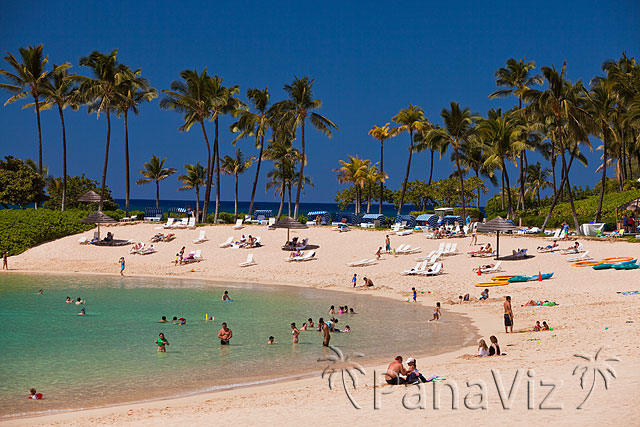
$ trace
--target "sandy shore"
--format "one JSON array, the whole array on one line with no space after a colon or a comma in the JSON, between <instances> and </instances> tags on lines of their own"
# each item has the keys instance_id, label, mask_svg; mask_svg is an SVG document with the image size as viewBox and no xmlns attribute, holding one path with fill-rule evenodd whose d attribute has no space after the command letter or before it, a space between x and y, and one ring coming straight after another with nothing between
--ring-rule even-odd
<instances>
[{"instance_id":1,"label":"sandy shore","mask_svg":"<svg viewBox=\"0 0 640 427\"><path fill-rule=\"evenodd\" d=\"M451 310L467 315L485 339L496 334L506 356L479 359L465 356L477 352L475 344L451 353L418 359L418 366L426 376L438 375L448 379L435 386L441 393L440 410L434 410L432 383L425 387L420 401L417 387L374 387L374 371L384 372L386 366L365 366L366 375L359 374L358 388L349 390L362 409L355 409L345 394L339 374L331 391L325 379L313 378L166 400L5 421L17 425L49 425L62 424L209 425L213 423L324 425L339 422L357 425L423 424L431 420L472 423L478 425L505 423L524 425L551 422L562 425L639 425L640 410L636 404L640 394L640 334L640 295L624 296L615 292L640 289L640 270L622 271L571 267L562 254L535 254L535 248L548 242L536 237L500 237L501 254L519 248L528 248L536 257L519 261L503 261L504 274L555 273L553 279L492 288L489 302L474 301L482 291L473 284L489 280L490 276L477 277L471 270L481 263L494 262L465 256L471 238L455 239L462 254L444 258L445 274L435 277L402 277L399 272L414 266L416 257L438 248L440 241L427 239L421 234L390 238L393 248L404 242L423 249L420 254L398 256L384 255L377 264L361 268L349 268L345 263L371 257L379 246L383 246L385 232L359 229L340 234L325 227L292 232L292 236L309 237L311 244L318 245L316 260L304 263L284 263L287 254L279 249L286 239L286 230L269 231L263 226L249 226L239 231L227 226L203 227L210 241L192 245L200 230L177 230L174 242L156 244L157 253L145 256L129 255L129 247L80 246L76 235L43 244L9 260L12 271L118 274L118 258L126 256L126 275L172 277L288 284L406 299L414 285L420 292L419 303L431 306L441 300L444 314ZM589 241L584 244L595 259L614 256L640 257L640 245L623 242ZM116 237L148 242L158 224L141 224L110 227ZM265 247L254 249L222 249L217 246L231 235L238 239L242 234L260 236ZM502 306L505 294L513 297L516 334L504 334ZM201 249L204 261L186 266L175 266L172 262L182 245L189 250ZM609 362L615 370L616 378L607 373L608 390L596 368L603 366L603 358L618 357L619 362ZM375 289L351 288L352 273L373 278ZM520 307L530 299L557 301L558 307ZM555 329L551 332L530 332L536 320L545 320ZM579 374L571 375L577 365L589 366L582 389ZM457 409L452 409L448 384L457 385ZM258 265L245 268L237 267L252 252ZM602 348L598 362L586 362L573 355L593 356ZM473 301L459 305L458 296L470 293ZM596 383L582 410L577 408L591 389L595 372ZM479 236L479 243L491 242L495 247L495 236ZM518 372L511 398L506 397ZM482 402L478 393L485 390ZM426 354L430 343L424 343Z\"/></svg>"}]
</instances>

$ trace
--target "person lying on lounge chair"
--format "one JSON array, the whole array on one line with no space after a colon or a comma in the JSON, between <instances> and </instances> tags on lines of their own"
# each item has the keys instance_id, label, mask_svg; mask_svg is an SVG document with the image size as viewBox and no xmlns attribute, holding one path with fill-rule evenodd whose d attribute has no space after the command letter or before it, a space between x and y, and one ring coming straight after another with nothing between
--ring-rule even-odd
<instances>
[{"instance_id":1,"label":"person lying on lounge chair","mask_svg":"<svg viewBox=\"0 0 640 427\"><path fill-rule=\"evenodd\" d=\"M573 244L575 245L570 246L563 250L566 253L576 253L576 255L579 251L579 247L580 245L578 241L577 241Z\"/></svg>"},{"instance_id":2,"label":"person lying on lounge chair","mask_svg":"<svg viewBox=\"0 0 640 427\"><path fill-rule=\"evenodd\" d=\"M493 251L489 242L488 244L483 247L482 247L477 251L473 251L467 253L469 254L476 255L491 254Z\"/></svg>"}]
</instances>

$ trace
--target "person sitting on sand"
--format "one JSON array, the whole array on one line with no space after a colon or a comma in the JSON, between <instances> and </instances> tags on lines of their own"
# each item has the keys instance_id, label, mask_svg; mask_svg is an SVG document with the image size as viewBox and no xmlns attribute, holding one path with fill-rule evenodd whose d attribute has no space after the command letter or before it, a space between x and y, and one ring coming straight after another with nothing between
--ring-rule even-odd
<instances>
[{"instance_id":1,"label":"person sitting on sand","mask_svg":"<svg viewBox=\"0 0 640 427\"><path fill-rule=\"evenodd\" d=\"M479 300L487 300L489 297L489 290L490 289L486 288L481 293Z\"/></svg>"},{"instance_id":2,"label":"person sitting on sand","mask_svg":"<svg viewBox=\"0 0 640 427\"><path fill-rule=\"evenodd\" d=\"M274 336L270 336L267 342L268 345L272 345L275 344L274 340L275 340Z\"/></svg>"},{"instance_id":3,"label":"person sitting on sand","mask_svg":"<svg viewBox=\"0 0 640 427\"><path fill-rule=\"evenodd\" d=\"M400 376L403 375L407 375L410 373L404 367L402 363L404 359L400 356L396 356L396 358L389 365L385 374L385 379L388 384L393 385L401 385L406 384L406 380Z\"/></svg>"},{"instance_id":4,"label":"person sitting on sand","mask_svg":"<svg viewBox=\"0 0 640 427\"><path fill-rule=\"evenodd\" d=\"M69 304L73 302L72 301L70 297L68 297L70 296L66 297L65 303Z\"/></svg>"},{"instance_id":5,"label":"person sitting on sand","mask_svg":"<svg viewBox=\"0 0 640 427\"><path fill-rule=\"evenodd\" d=\"M232 332L228 327L226 323L222 323L222 327L219 332L217 337L221 340L220 344L223 345L229 345L229 342L232 337Z\"/></svg>"},{"instance_id":6,"label":"person sitting on sand","mask_svg":"<svg viewBox=\"0 0 640 427\"><path fill-rule=\"evenodd\" d=\"M436 305L435 309L434 307L433 318L429 321L439 320L441 316L440 307L441 309L441 303L437 301Z\"/></svg>"},{"instance_id":7,"label":"person sitting on sand","mask_svg":"<svg viewBox=\"0 0 640 427\"><path fill-rule=\"evenodd\" d=\"M488 347L484 339L480 339L479 343L477 356L482 357L486 357L490 355Z\"/></svg>"},{"instance_id":8,"label":"person sitting on sand","mask_svg":"<svg viewBox=\"0 0 640 427\"><path fill-rule=\"evenodd\" d=\"M86 313L84 306L78 314L79 316L83 316L87 314Z\"/></svg>"},{"instance_id":9,"label":"person sitting on sand","mask_svg":"<svg viewBox=\"0 0 640 427\"><path fill-rule=\"evenodd\" d=\"M166 352L166 348L165 346L169 345L169 343L166 339L164 334L160 333L158 338L155 342L158 347L158 352Z\"/></svg>"},{"instance_id":10,"label":"person sitting on sand","mask_svg":"<svg viewBox=\"0 0 640 427\"><path fill-rule=\"evenodd\" d=\"M369 278L365 277L363 278L364 284L363 286L368 287L373 287L374 285L373 281Z\"/></svg>"},{"instance_id":11,"label":"person sitting on sand","mask_svg":"<svg viewBox=\"0 0 640 427\"><path fill-rule=\"evenodd\" d=\"M408 368L407 371L408 373L406 379L406 384L426 383L427 381L425 377L420 373L416 366L416 362L414 358L408 358L407 361Z\"/></svg>"},{"instance_id":12,"label":"person sitting on sand","mask_svg":"<svg viewBox=\"0 0 640 427\"><path fill-rule=\"evenodd\" d=\"M550 328L546 321L543 321L542 324L542 330L550 330Z\"/></svg>"},{"instance_id":13,"label":"person sitting on sand","mask_svg":"<svg viewBox=\"0 0 640 427\"><path fill-rule=\"evenodd\" d=\"M30 391L29 399L36 400L43 399L43 394L41 393L37 393L37 392L35 388L31 388Z\"/></svg>"},{"instance_id":14,"label":"person sitting on sand","mask_svg":"<svg viewBox=\"0 0 640 427\"><path fill-rule=\"evenodd\" d=\"M491 345L489 348L489 356L500 355L501 355L501 353L497 338L496 336L492 335L490 338Z\"/></svg>"},{"instance_id":15,"label":"person sitting on sand","mask_svg":"<svg viewBox=\"0 0 640 427\"><path fill-rule=\"evenodd\" d=\"M536 321L536 323L533 329L533 331L537 331L536 332L541 330L542 328L540 324L540 321Z\"/></svg>"}]
</instances>

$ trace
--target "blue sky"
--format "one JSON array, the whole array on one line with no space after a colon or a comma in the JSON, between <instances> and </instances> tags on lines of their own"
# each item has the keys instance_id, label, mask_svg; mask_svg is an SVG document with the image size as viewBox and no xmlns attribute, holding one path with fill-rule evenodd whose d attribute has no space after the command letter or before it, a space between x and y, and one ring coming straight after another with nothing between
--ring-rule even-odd
<instances>
[{"instance_id":1,"label":"blue sky","mask_svg":"<svg viewBox=\"0 0 640 427\"><path fill-rule=\"evenodd\" d=\"M494 72L511 57L535 60L538 66L567 63L568 79L588 81L597 74L604 59L618 58L623 50L636 58L640 52L640 4L635 1L577 1L521 3L509 1L481 2L474 1L397 3L387 2L167 2L75 2L64 5L48 1L5 2L0 17L0 51L16 53L19 47L43 43L51 63L72 62L74 72L86 73L77 61L94 50L106 52L118 48L118 61L142 70L155 88L166 90L181 70L207 67L210 74L221 75L227 85L240 85L243 98L247 88L269 86L274 103L284 98L282 87L297 75L315 77L314 94L324 102L320 112L338 124L341 130L330 140L314 130L307 133L309 163L306 171L316 183L304 199L311 202L332 201L340 186L332 169L349 154L379 161L379 144L366 134L373 125L382 125L410 103L422 106L431 122L440 123L440 111L453 100L484 115L489 108L509 108L516 100L488 100L488 94L495 90ZM195 128L186 134L177 131L183 120L177 113L160 110L157 99L141 108L140 116L129 118L132 178L153 153L168 158L167 165L178 168L200 160L206 165L206 152L201 133ZM69 174L101 178L107 120L87 114L85 107L77 112L66 110ZM0 108L0 154L37 159L37 134L35 114L15 104ZM55 110L42 113L44 160L55 176L62 174L60 123ZM124 197L123 126L121 120L114 120L107 182L116 197ZM400 187L406 166L408 135L402 135L386 143L385 166L391 187ZM571 183L593 186L600 152L589 153L589 167L575 165ZM192 196L177 192L178 181L173 176L161 184L161 199L183 199ZM427 156L424 152L413 157L411 179L428 177ZM233 154L232 136L227 130L231 120L224 119L221 135L221 154ZM132 184L132 198L154 198L154 186ZM443 178L453 172L448 153L436 166L435 178ZM222 200L233 199L233 177L222 177ZM241 176L241 200L248 200L253 171ZM273 201L273 194L264 192L264 176L258 187L257 200ZM255 152L249 139L238 144L248 156ZM516 169L509 170L514 182Z\"/></svg>"}]
</instances>

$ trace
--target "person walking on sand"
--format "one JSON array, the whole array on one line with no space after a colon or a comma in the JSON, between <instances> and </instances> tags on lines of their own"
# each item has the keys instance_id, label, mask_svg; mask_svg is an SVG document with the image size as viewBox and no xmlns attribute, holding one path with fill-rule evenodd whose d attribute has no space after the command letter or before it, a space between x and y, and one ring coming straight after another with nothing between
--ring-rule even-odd
<instances>
[{"instance_id":1,"label":"person walking on sand","mask_svg":"<svg viewBox=\"0 0 640 427\"><path fill-rule=\"evenodd\" d=\"M391 245L389 235L386 235L385 240L385 249L386 253L391 253Z\"/></svg>"},{"instance_id":2,"label":"person walking on sand","mask_svg":"<svg viewBox=\"0 0 640 427\"><path fill-rule=\"evenodd\" d=\"M354 273L352 280L353 287L355 288L357 283L357 274Z\"/></svg>"},{"instance_id":3,"label":"person walking on sand","mask_svg":"<svg viewBox=\"0 0 640 427\"><path fill-rule=\"evenodd\" d=\"M126 258L122 257L119 259L120 267L120 272L121 276L124 276L125 264L125 259Z\"/></svg>"},{"instance_id":4,"label":"person walking on sand","mask_svg":"<svg viewBox=\"0 0 640 427\"><path fill-rule=\"evenodd\" d=\"M416 287L412 287L412 298L414 303L418 302L417 301L417 292L415 288Z\"/></svg>"},{"instance_id":5,"label":"person walking on sand","mask_svg":"<svg viewBox=\"0 0 640 427\"><path fill-rule=\"evenodd\" d=\"M4 251L2 257L2 270L8 270L8 255L9 257L8 251Z\"/></svg>"},{"instance_id":6,"label":"person walking on sand","mask_svg":"<svg viewBox=\"0 0 640 427\"><path fill-rule=\"evenodd\" d=\"M184 256L185 249L184 245L176 255L176 259L175 263L176 267L178 264L182 265Z\"/></svg>"},{"instance_id":7,"label":"person walking on sand","mask_svg":"<svg viewBox=\"0 0 640 427\"><path fill-rule=\"evenodd\" d=\"M222 323L222 327L218 333L218 337L221 341L221 345L229 345L229 342L232 337L232 332L228 327L226 323Z\"/></svg>"},{"instance_id":8,"label":"person walking on sand","mask_svg":"<svg viewBox=\"0 0 640 427\"><path fill-rule=\"evenodd\" d=\"M295 322L290 325L292 331L292 335L293 343L298 343L300 331L297 327L296 327Z\"/></svg>"},{"instance_id":9,"label":"person walking on sand","mask_svg":"<svg viewBox=\"0 0 640 427\"><path fill-rule=\"evenodd\" d=\"M504 317L505 333L509 333L508 328L512 334L513 332L513 322L514 324L513 318L514 318L512 309L511 300L511 296L506 296L504 304Z\"/></svg>"},{"instance_id":10,"label":"person walking on sand","mask_svg":"<svg viewBox=\"0 0 640 427\"><path fill-rule=\"evenodd\" d=\"M323 318L320 318L318 322L319 327L319 331L323 334L323 343L322 345L326 347L329 346L330 338L331 338L330 334L330 330L329 326L325 323Z\"/></svg>"}]
</instances>

